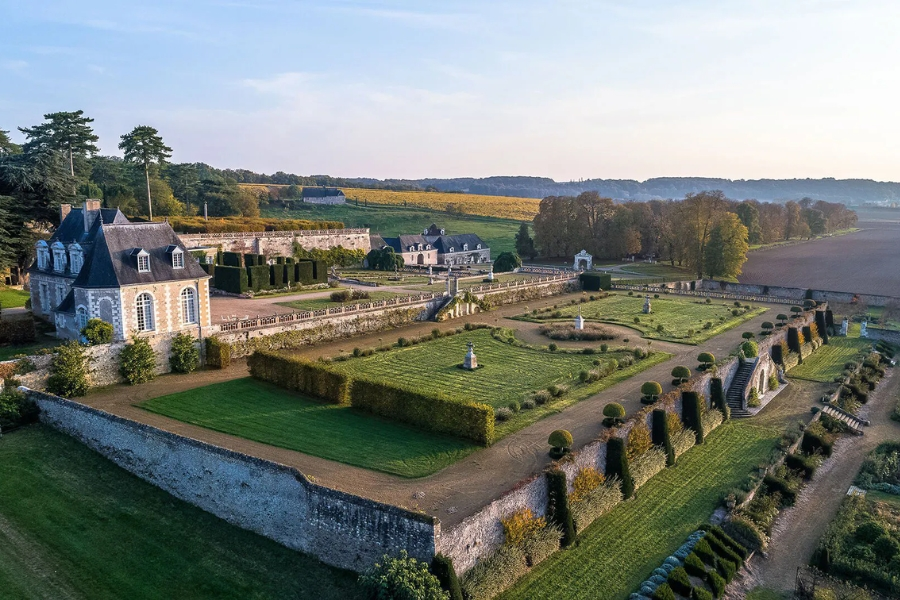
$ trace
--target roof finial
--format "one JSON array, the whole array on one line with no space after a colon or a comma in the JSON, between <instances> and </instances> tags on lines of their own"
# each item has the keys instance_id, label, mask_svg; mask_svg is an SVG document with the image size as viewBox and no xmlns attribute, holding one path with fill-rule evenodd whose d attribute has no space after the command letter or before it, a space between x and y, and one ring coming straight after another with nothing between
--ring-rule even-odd
<instances>
[{"instance_id":1,"label":"roof finial","mask_svg":"<svg viewBox=\"0 0 900 600\"><path fill-rule=\"evenodd\" d=\"M104 221L103 220L103 216L102 209L100 210L98 210L98 217L100 225L103 225Z\"/></svg>"}]
</instances>

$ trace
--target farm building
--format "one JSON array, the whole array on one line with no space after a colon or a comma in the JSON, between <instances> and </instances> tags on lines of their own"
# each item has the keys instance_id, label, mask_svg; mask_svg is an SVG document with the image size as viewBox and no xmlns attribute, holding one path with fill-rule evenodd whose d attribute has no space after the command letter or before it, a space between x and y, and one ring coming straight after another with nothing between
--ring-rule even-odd
<instances>
[{"instance_id":1,"label":"farm building","mask_svg":"<svg viewBox=\"0 0 900 600\"><path fill-rule=\"evenodd\" d=\"M301 198L303 202L313 204L323 204L327 205L344 204L346 200L344 193L338 188L323 187L303 187L301 194Z\"/></svg>"},{"instance_id":2,"label":"farm building","mask_svg":"<svg viewBox=\"0 0 900 600\"><path fill-rule=\"evenodd\" d=\"M118 209L100 209L100 200L86 200L82 208L73 209L67 204L61 205L61 225L50 239L36 243L37 259L30 270L32 311L35 315L54 320L58 337L76 339L89 319L98 318L113 325L115 340L124 340L136 333L161 333L185 330L192 331L210 324L209 301L209 277L183 245L168 223L131 223Z\"/></svg>"},{"instance_id":3,"label":"farm building","mask_svg":"<svg viewBox=\"0 0 900 600\"><path fill-rule=\"evenodd\" d=\"M476 234L446 235L445 230L433 224L420 235L403 235L396 237L371 236L371 248L392 247L396 253L401 254L406 265L448 265L480 264L490 262L490 249Z\"/></svg>"}]
</instances>

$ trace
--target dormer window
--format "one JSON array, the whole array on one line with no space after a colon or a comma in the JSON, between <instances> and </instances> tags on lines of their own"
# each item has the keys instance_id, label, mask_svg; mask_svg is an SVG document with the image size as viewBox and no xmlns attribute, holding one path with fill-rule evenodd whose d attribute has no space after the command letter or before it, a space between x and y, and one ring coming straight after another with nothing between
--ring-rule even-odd
<instances>
[{"instance_id":1,"label":"dormer window","mask_svg":"<svg viewBox=\"0 0 900 600\"><path fill-rule=\"evenodd\" d=\"M136 257L136 265L139 272L144 273L150 273L150 267L149 254L144 249L136 248L131 251L131 255Z\"/></svg>"},{"instance_id":2,"label":"dormer window","mask_svg":"<svg viewBox=\"0 0 900 600\"><path fill-rule=\"evenodd\" d=\"M37 264L39 269L44 270L48 269L50 266L50 251L46 241L42 240L36 243Z\"/></svg>"},{"instance_id":3,"label":"dormer window","mask_svg":"<svg viewBox=\"0 0 900 600\"><path fill-rule=\"evenodd\" d=\"M69 252L70 268L72 273L75 274L79 273L83 266L84 262L84 256L82 247L78 243L74 243L69 246Z\"/></svg>"},{"instance_id":4,"label":"dormer window","mask_svg":"<svg viewBox=\"0 0 900 600\"><path fill-rule=\"evenodd\" d=\"M184 253L181 249L176 247L171 253L172 265L173 269L184 269Z\"/></svg>"},{"instance_id":5,"label":"dormer window","mask_svg":"<svg viewBox=\"0 0 900 600\"><path fill-rule=\"evenodd\" d=\"M482 245L481 244L477 244L476 247L477 251L478 250L482 249Z\"/></svg>"},{"instance_id":6,"label":"dormer window","mask_svg":"<svg viewBox=\"0 0 900 600\"><path fill-rule=\"evenodd\" d=\"M53 254L53 270L56 272L65 272L67 262L66 257L66 248L60 241L56 241L51 247Z\"/></svg>"},{"instance_id":7,"label":"dormer window","mask_svg":"<svg viewBox=\"0 0 900 600\"><path fill-rule=\"evenodd\" d=\"M451 253L455 252L455 248L451 246L448 251L450 253Z\"/></svg>"},{"instance_id":8,"label":"dormer window","mask_svg":"<svg viewBox=\"0 0 900 600\"><path fill-rule=\"evenodd\" d=\"M469 249L469 247L467 243L466 243L464 244L463 245L463 251L468 251Z\"/></svg>"},{"instance_id":9,"label":"dormer window","mask_svg":"<svg viewBox=\"0 0 900 600\"><path fill-rule=\"evenodd\" d=\"M432 248L433 247L429 244L426 244L425 249L427 250L431 250Z\"/></svg>"},{"instance_id":10,"label":"dormer window","mask_svg":"<svg viewBox=\"0 0 900 600\"><path fill-rule=\"evenodd\" d=\"M412 245L409 246L409 251L411 252L415 251L415 247Z\"/></svg>"}]
</instances>

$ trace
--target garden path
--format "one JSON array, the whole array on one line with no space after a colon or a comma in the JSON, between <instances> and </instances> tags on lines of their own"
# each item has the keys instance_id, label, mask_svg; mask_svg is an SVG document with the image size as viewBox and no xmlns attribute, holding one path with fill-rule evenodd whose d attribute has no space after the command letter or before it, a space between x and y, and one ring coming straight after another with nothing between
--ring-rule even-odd
<instances>
[{"instance_id":1,"label":"garden path","mask_svg":"<svg viewBox=\"0 0 900 600\"><path fill-rule=\"evenodd\" d=\"M882 442L900 439L900 424L891 420L890 415L900 394L900 379L895 368L871 396L863 414L873 425L865 428L863 437L843 436L835 445L832 459L824 463L801 493L795 505L783 511L776 520L767 557L756 556L751 561L741 583L729 596L732 600L743 598L753 587L760 586L784 592L794 591L797 569L808 563L825 529L835 516L848 490L868 453Z\"/></svg>"},{"instance_id":2,"label":"garden path","mask_svg":"<svg viewBox=\"0 0 900 600\"><path fill-rule=\"evenodd\" d=\"M602 407L609 402L621 402L630 414L640 409L639 388L642 382L652 379L661 382L665 390L672 389L670 371L677 363L694 368L697 354L706 350L723 359L740 344L742 331L759 331L763 320L771 320L773 311L784 308L776 305L769 311L698 346L666 345L665 350L676 353L675 357L523 429L431 476L413 480L375 472L255 442L192 425L145 411L133 406L145 400L247 375L246 362L238 361L222 371L205 370L189 376L167 375L138 386L114 386L93 392L80 401L114 414L192 438L294 467L326 486L394 505L423 510L440 518L445 527L458 523L523 480L547 467L550 462L546 437L555 429L568 429L573 435L576 449L595 439L601 430ZM528 310L568 302L581 294L570 294L501 308L495 311L473 315L444 324L426 322L396 330L336 341L302 349L297 352L313 358L351 350L354 346L371 347L403 335L408 337L425 335L435 328L457 327L466 322L480 322L517 328L523 322L507 319ZM421 500L414 499L416 492L425 492ZM662 349L662 342L654 342L653 349Z\"/></svg>"}]
</instances>

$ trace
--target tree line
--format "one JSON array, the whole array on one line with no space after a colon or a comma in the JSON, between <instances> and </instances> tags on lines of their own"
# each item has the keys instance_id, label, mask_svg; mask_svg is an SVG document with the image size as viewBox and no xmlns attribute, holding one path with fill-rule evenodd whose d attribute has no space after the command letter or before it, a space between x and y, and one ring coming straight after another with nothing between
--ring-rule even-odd
<instances>
[{"instance_id":1,"label":"tree line","mask_svg":"<svg viewBox=\"0 0 900 600\"><path fill-rule=\"evenodd\" d=\"M728 199L721 190L687 194L682 200L617 203L594 192L584 192L576 196L548 196L542 200L533 222L534 239L531 243L521 230L517 238L517 247L521 245L520 253L533 243L533 249L525 254L539 254L546 257L569 257L584 249L599 259L617 260L630 255L650 256L691 269L700 277L733 277L739 274L750 245L771 243L784 240L808 238L854 227L857 221L857 215L842 204L804 198L798 202L790 201L785 204L764 203L754 200L736 201Z\"/></svg>"}]
</instances>

